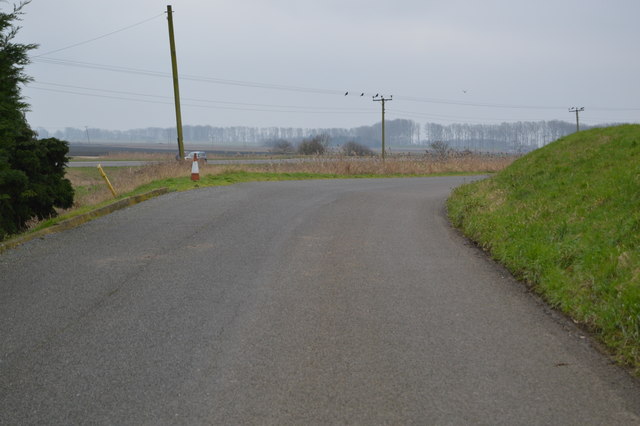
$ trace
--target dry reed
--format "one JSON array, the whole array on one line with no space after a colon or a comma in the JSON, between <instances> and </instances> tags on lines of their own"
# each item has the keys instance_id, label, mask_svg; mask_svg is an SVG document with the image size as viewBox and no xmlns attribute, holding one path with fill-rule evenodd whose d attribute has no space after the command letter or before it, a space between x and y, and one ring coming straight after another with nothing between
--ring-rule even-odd
<instances>
[{"instance_id":1,"label":"dry reed","mask_svg":"<svg viewBox=\"0 0 640 426\"><path fill-rule=\"evenodd\" d=\"M396 156L387 158L384 162L379 158L327 157L320 156L297 162L272 162L264 164L250 165L250 170L279 173L291 173L295 172L346 175L424 175L448 173L492 173L501 170L513 162L514 156L497 156L461 155L444 158L437 158L429 156Z\"/></svg>"},{"instance_id":2,"label":"dry reed","mask_svg":"<svg viewBox=\"0 0 640 426\"><path fill-rule=\"evenodd\" d=\"M507 156L458 155L441 158L425 155L419 156L390 156L384 162L378 157L357 158L351 157L320 156L284 162L276 160L260 164L242 164L224 165L200 164L200 174L220 174L230 171L239 171L281 173L302 173L327 174L347 176L354 175L405 175L409 176L448 173L489 173L501 170L510 164L515 157ZM129 192L144 184L163 179L190 176L191 162L168 161L139 167L129 167L107 168L107 174L116 191L120 194ZM95 204L113 198L97 171L69 168L66 175L76 190L76 194L74 208Z\"/></svg>"},{"instance_id":3,"label":"dry reed","mask_svg":"<svg viewBox=\"0 0 640 426\"><path fill-rule=\"evenodd\" d=\"M170 161L175 159L175 153L161 152L129 152L119 151L117 152L111 152L104 156L99 157L101 161L124 161L128 160L143 161L152 161L163 162Z\"/></svg>"}]
</instances>

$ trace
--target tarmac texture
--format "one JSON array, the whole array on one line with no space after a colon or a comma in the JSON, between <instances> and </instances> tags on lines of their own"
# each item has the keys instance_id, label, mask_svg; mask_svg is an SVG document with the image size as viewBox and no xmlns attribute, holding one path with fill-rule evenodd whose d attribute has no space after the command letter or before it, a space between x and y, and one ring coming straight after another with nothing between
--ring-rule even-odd
<instances>
[{"instance_id":1,"label":"tarmac texture","mask_svg":"<svg viewBox=\"0 0 640 426\"><path fill-rule=\"evenodd\" d=\"M0 254L0 424L274 424L337 424L640 425L640 382L610 362L576 326L549 308L450 227L443 203L452 188L471 179L463 177L341 180L249 183L163 195L94 220L73 229L36 239Z\"/></svg>"}]
</instances>

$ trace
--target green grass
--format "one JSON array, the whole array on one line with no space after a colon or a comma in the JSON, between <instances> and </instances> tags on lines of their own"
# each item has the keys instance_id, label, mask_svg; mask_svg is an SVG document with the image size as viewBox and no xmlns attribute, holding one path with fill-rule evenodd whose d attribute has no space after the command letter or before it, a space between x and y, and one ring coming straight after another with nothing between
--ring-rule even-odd
<instances>
[{"instance_id":1,"label":"green grass","mask_svg":"<svg viewBox=\"0 0 640 426\"><path fill-rule=\"evenodd\" d=\"M214 186L222 186L245 182L299 180L324 179L342 179L419 177L424 175L414 175L392 174L383 175L377 174L343 175L300 172L287 173L254 172L248 171L230 171L219 174L212 174L202 175L199 181L192 181L189 176L156 180L150 183L139 186L134 190L95 204L83 205L61 215L41 221L24 233L10 236L7 240L26 235L55 225L62 221L87 213L122 199L141 194L160 188L167 188L171 191L183 191ZM77 195L93 192L105 185L103 184L90 184L88 185L77 185L73 187ZM95 168L76 168L72 171L77 174L82 174L95 179L99 174ZM428 176L470 175L474 173L451 173L432 174ZM117 168L105 168L106 172L117 170Z\"/></svg>"},{"instance_id":2,"label":"green grass","mask_svg":"<svg viewBox=\"0 0 640 426\"><path fill-rule=\"evenodd\" d=\"M640 375L640 125L626 125L610 128L585 131L561 139L520 159L491 178L456 189L448 201L449 216L453 223L497 260L507 266L515 276L527 282L552 305L558 308L595 333L620 362L630 365Z\"/></svg>"},{"instance_id":3,"label":"green grass","mask_svg":"<svg viewBox=\"0 0 640 426\"><path fill-rule=\"evenodd\" d=\"M235 171L214 175L210 174L206 175L202 175L199 181L191 181L190 176L158 180L148 184L140 186L133 193L145 192L157 188L164 187L168 187L173 190L181 191L204 187L228 185L245 182L268 181L301 180L338 178L341 176L325 174L299 173L274 173L260 172Z\"/></svg>"},{"instance_id":4,"label":"green grass","mask_svg":"<svg viewBox=\"0 0 640 426\"><path fill-rule=\"evenodd\" d=\"M214 175L202 175L199 181L191 181L189 176L159 180L153 182L139 187L134 191L127 195L133 195L149 191L157 188L166 187L176 191L180 191L213 186L222 186L245 182L276 181L299 180L326 179L351 179L378 178L423 177L421 175L385 174L387 175L373 174L345 175L300 172L288 173L254 172L246 171L235 171ZM443 173L439 174L428 175L430 176L467 175L472 175L475 173Z\"/></svg>"},{"instance_id":5,"label":"green grass","mask_svg":"<svg viewBox=\"0 0 640 426\"><path fill-rule=\"evenodd\" d=\"M202 175L199 181L191 181L190 177L171 178L159 180L140 186L125 196L135 195L153 190L159 188L166 187L173 191L182 191L214 186L223 186L246 182L279 181L302 180L333 179L353 179L376 178L393 178L426 177L422 175L385 174L387 175L373 174L345 175L300 172L288 173L254 172L246 171L233 171L215 175ZM474 173L441 173L428 176L474 175Z\"/></svg>"}]
</instances>

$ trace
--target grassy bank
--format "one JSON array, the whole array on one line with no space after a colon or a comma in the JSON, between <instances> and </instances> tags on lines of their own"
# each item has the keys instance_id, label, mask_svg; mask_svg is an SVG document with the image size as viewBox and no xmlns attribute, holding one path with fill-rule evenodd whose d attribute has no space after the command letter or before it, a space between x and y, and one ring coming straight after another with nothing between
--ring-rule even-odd
<instances>
[{"instance_id":1,"label":"grassy bank","mask_svg":"<svg viewBox=\"0 0 640 426\"><path fill-rule=\"evenodd\" d=\"M513 272L515 276L527 282L549 302L591 330L607 345L618 360L631 366L640 374L640 125L627 125L582 132L569 136L521 158L492 178L458 188L448 201L449 216L454 224Z\"/></svg>"}]
</instances>

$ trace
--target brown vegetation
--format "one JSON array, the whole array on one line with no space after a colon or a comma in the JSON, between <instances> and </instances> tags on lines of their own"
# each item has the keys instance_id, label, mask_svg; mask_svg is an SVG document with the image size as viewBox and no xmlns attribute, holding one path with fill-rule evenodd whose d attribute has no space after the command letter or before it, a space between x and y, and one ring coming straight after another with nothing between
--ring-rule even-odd
<instances>
[{"instance_id":1,"label":"brown vegetation","mask_svg":"<svg viewBox=\"0 0 640 426\"><path fill-rule=\"evenodd\" d=\"M274 161L261 164L209 165L200 163L200 174L220 174L230 171L242 171L280 173L306 173L339 175L343 176L358 175L376 175L411 176L450 173L492 173L503 169L514 160L514 156L472 155L459 154L445 158L440 158L424 155L389 156L384 162L378 157L370 158L338 156L318 156L284 162ZM167 161L139 167L117 167L105 168L107 174L116 191L120 194L131 191L140 186L156 180L189 176L191 169L191 163L187 161ZM76 190L74 208L98 203L113 198L96 169L76 168L67 168L67 176ZM150 161L158 160L157 154L150 154ZM115 159L110 154L109 159Z\"/></svg>"},{"instance_id":2,"label":"brown vegetation","mask_svg":"<svg viewBox=\"0 0 640 426\"><path fill-rule=\"evenodd\" d=\"M501 170L507 166L514 160L514 156L495 156L463 155L453 156L443 159L439 159L429 156L412 156L408 155L388 157L384 162L379 158L326 157L320 156L308 158L298 162L274 162L258 165L252 165L246 170L282 173L291 173L295 172L346 175L404 175L409 176L451 173L492 173Z\"/></svg>"},{"instance_id":3,"label":"brown vegetation","mask_svg":"<svg viewBox=\"0 0 640 426\"><path fill-rule=\"evenodd\" d=\"M120 151L118 152L110 152L106 155L99 157L99 161L124 161L128 160L143 161L154 161L163 162L173 160L175 159L175 153L149 152L128 152ZM81 161L94 160L98 158L98 157L73 156L73 159Z\"/></svg>"}]
</instances>

